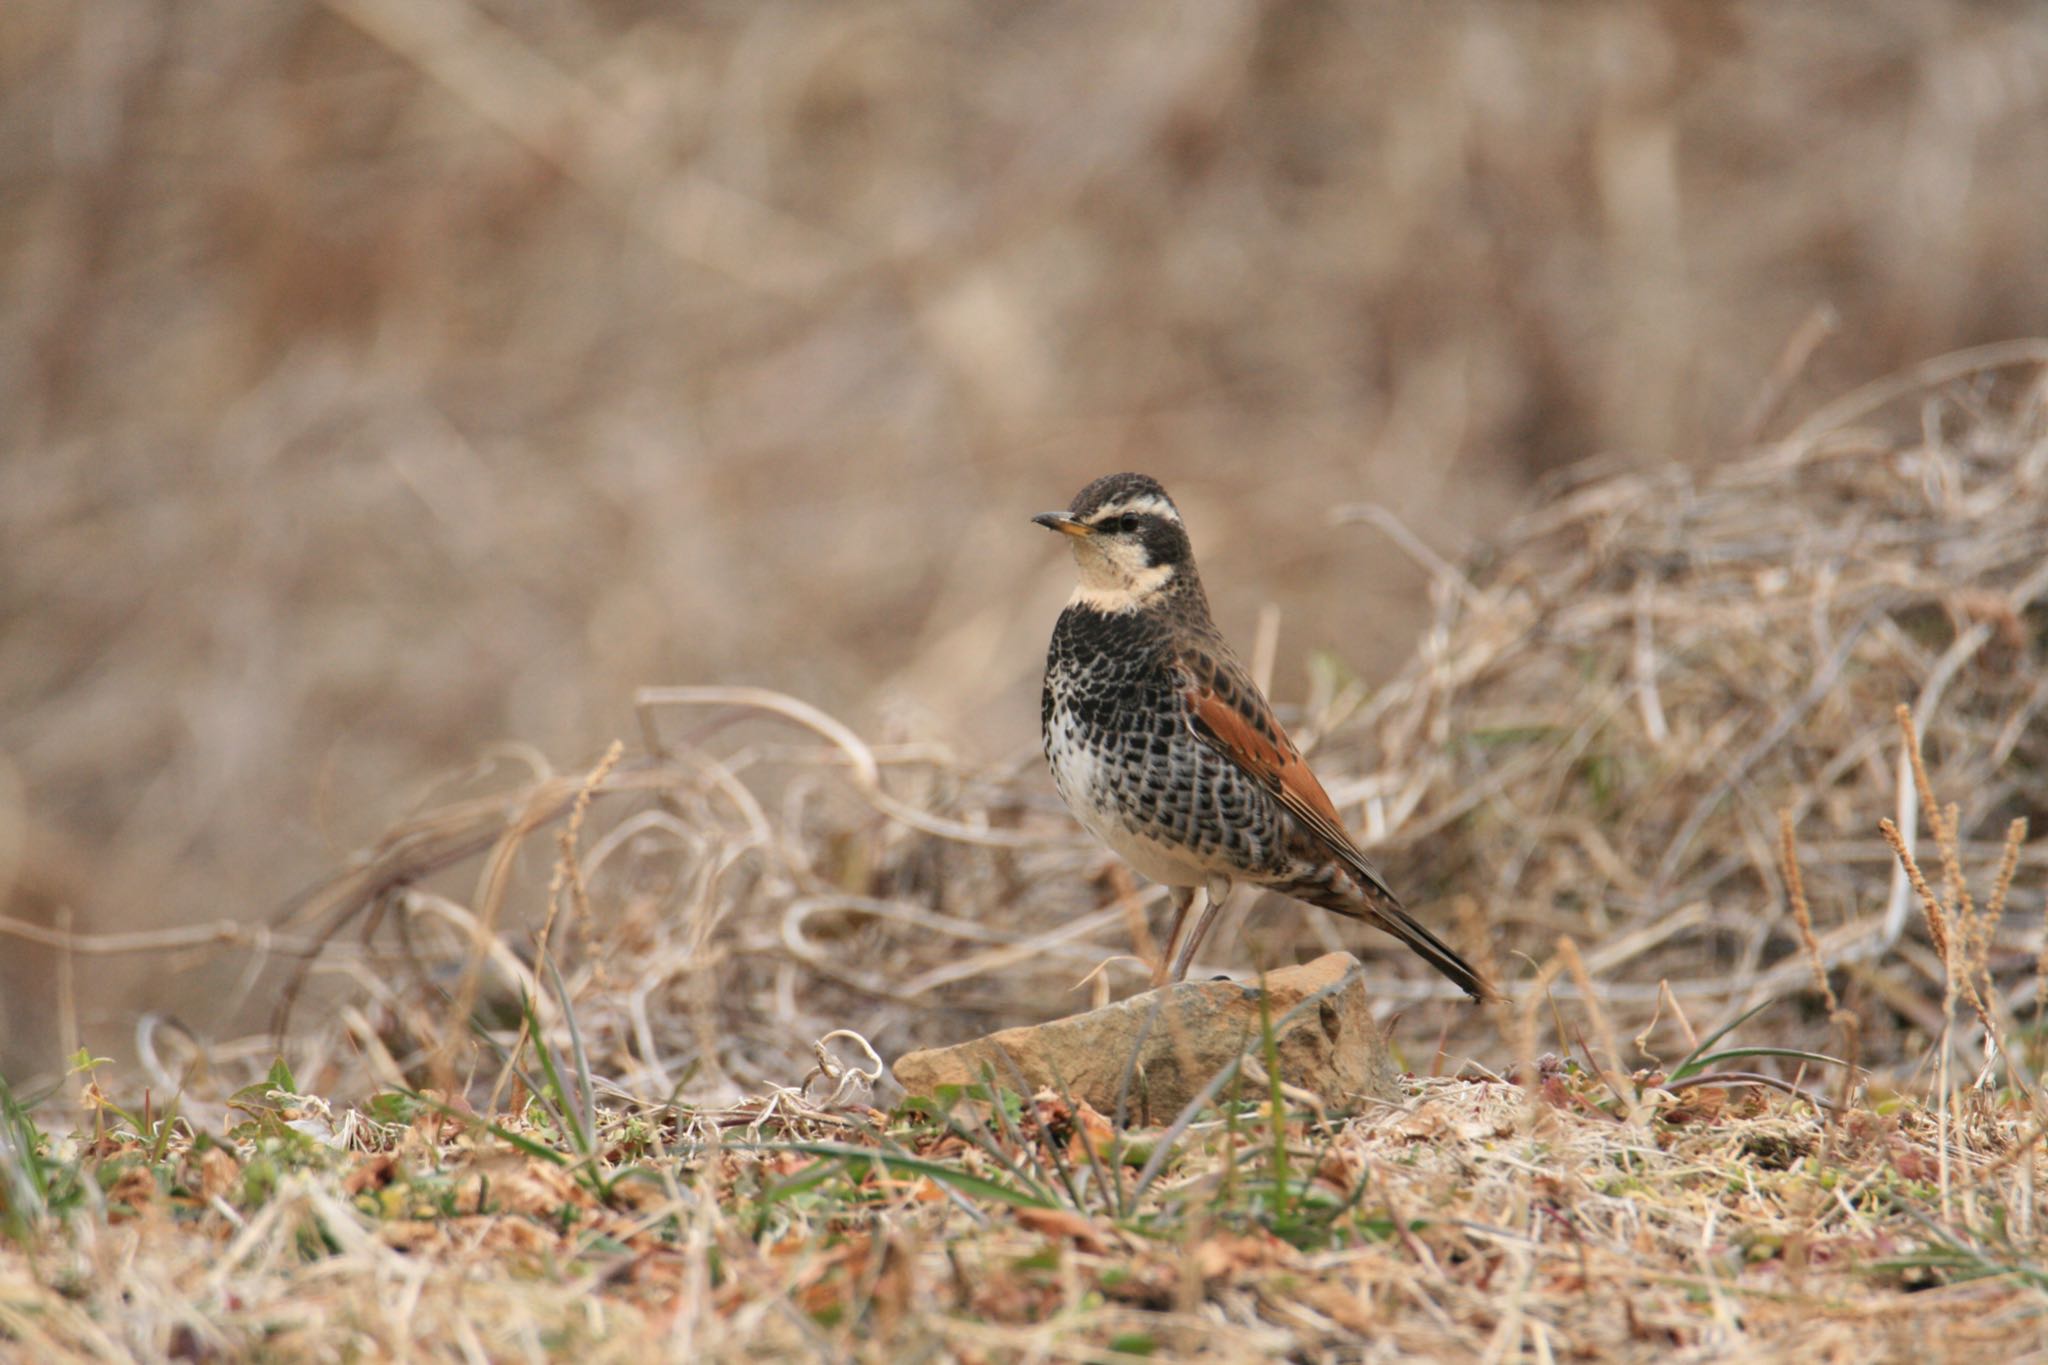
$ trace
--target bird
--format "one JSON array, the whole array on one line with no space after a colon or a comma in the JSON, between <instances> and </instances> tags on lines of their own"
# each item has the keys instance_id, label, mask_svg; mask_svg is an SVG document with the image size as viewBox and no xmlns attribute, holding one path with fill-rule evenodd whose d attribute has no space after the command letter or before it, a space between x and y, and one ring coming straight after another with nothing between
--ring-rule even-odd
<instances>
[{"instance_id":1,"label":"bird","mask_svg":"<svg viewBox=\"0 0 2048 1365\"><path fill-rule=\"evenodd\" d=\"M1482 974L1409 912L1345 830L1334 804L1213 621L1180 511L1156 479L1119 472L1088 483L1065 510L1041 513L1031 520L1068 538L1080 580L1052 632L1042 690L1042 745L1059 796L1080 823L1139 873L1169 888L1174 908L1173 928L1153 985L1181 981L1232 885L1245 882L1373 925L1397 938L1476 1001L1498 998ZM1201 914L1183 934L1196 894L1207 895Z\"/></svg>"}]
</instances>

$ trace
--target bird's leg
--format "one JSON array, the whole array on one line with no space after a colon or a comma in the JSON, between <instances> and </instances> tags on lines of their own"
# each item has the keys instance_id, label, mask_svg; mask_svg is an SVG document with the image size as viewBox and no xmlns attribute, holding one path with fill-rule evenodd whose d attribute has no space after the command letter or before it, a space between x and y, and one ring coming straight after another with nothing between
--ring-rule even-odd
<instances>
[{"instance_id":1,"label":"bird's leg","mask_svg":"<svg viewBox=\"0 0 2048 1365\"><path fill-rule=\"evenodd\" d=\"M1227 882L1221 885L1211 885L1206 889L1203 908L1195 923L1175 953L1167 979L1172 982L1179 982L1184 980L1199 944L1210 928L1228 895L1229 888Z\"/></svg>"},{"instance_id":2,"label":"bird's leg","mask_svg":"<svg viewBox=\"0 0 2048 1365\"><path fill-rule=\"evenodd\" d=\"M1161 953L1153 975L1153 988L1158 988L1168 982L1168 967L1174 945L1179 938L1198 887L1169 887L1174 910L1173 922L1167 938L1161 949Z\"/></svg>"}]
</instances>

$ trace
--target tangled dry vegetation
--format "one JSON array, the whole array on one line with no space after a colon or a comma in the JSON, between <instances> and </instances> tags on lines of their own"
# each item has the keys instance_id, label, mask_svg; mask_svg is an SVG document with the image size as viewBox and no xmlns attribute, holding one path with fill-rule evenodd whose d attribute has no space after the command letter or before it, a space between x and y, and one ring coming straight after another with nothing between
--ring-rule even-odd
<instances>
[{"instance_id":1,"label":"tangled dry vegetation","mask_svg":"<svg viewBox=\"0 0 2048 1365\"><path fill-rule=\"evenodd\" d=\"M1373 490L1431 545L1461 545L1526 505L1531 478L1594 450L1699 462L1745 443L1820 398L1917 358L2026 331L2048 315L2039 169L2048 162L2048 9L1971 0L1425 5L1238 0L986 5L877 0L835 5L493 0L102 0L96 5L2 2L0 12L0 696L0 914L102 933L182 926L281 899L386 825L416 781L510 735L565 761L600 752L640 682L740 677L803 696L875 735L893 710L981 762L1029 741L1035 653L1069 573L1022 519L1117 464L1159 474L1188 510L1225 626L1238 629L1267 593L1284 603L1278 691L1292 698L1308 642L1333 641L1374 680L1404 659L1420 625L1421 579L1377 536L1304 527L1301 510ZM134 1003L197 1017L235 980L99 958L79 979L84 1036L107 1033ZM0 957L0 1067L42 1066L61 1051L55 960L16 944ZM1770 372L1788 336L1808 362Z\"/></svg>"},{"instance_id":2,"label":"tangled dry vegetation","mask_svg":"<svg viewBox=\"0 0 2048 1365\"><path fill-rule=\"evenodd\" d=\"M1878 820L1892 818L1909 849L1927 840L1894 709L1909 706L1933 788L1951 801L1961 871L1996 863L2012 822L2048 812L2048 681L2041 667L2048 581L2048 440L2039 375L2048 347L1954 357L1821 413L1796 436L1703 476L1583 473L1464 567L1434 561L1438 614L1408 667L1374 691L1327 663L1297 728L1333 792L1423 915L1457 927L1525 1001L1578 998L1590 978L1607 1027L1638 1041L1629 1065L1771 1001L1763 1027L1796 1038L1828 1025L1784 885L1781 818L1790 815L1818 953L1855 1027L1861 1064L1909 1082L1941 1033L1944 971ZM1085 1004L1078 983L1134 943L1160 893L1133 887L1060 813L1036 764L969 772L927 746L871 744L797 697L730 686L645 691L641 741L589 773L547 776L427 809L294 911L294 933L327 945L314 962L313 999L342 978L341 1028L291 1031L296 1066L341 1094L424 1076L450 1087L467 1068L464 1018L483 1005L555 995L531 970L533 936L544 932L599 1068L628 1094L730 1099L808 1068L812 1041L838 1027L859 1030L885 1055ZM1320 913L1240 895L1214 942L1218 968L1368 944ZM2030 911L1983 925L1981 950L2001 1010L2017 1015L2036 998L2044 844L2019 848L2016 884ZM1374 990L1476 1056L1498 1035L1413 964L1390 952ZM1580 1013L1533 1015L1542 1045L1568 1051ZM1105 966L1092 985L1135 986L1143 965L1128 955ZM537 836L575 809L576 857ZM1896 437L1880 419L1917 403L1918 424ZM1988 1061L1981 1030L1957 1039L1977 1066ZM1565 937L1581 966L1558 980ZM479 933L492 950L470 961L464 947Z\"/></svg>"},{"instance_id":3,"label":"tangled dry vegetation","mask_svg":"<svg viewBox=\"0 0 2048 1365\"><path fill-rule=\"evenodd\" d=\"M1585 1356L1663 1359L1771 1352L1843 1359L2036 1342L2048 1296L2037 1178L2048 1114L2038 1087L2045 847L2024 833L2048 811L2048 344L1949 357L1841 400L1782 441L1702 475L1580 472L1482 555L1444 564L1376 509L1354 509L1429 561L1437 614L1408 667L1372 690L1328 660L1295 726L1416 907L1490 954L1521 1008L1476 1017L1394 956L1370 977L1414 1051L1404 1103L1361 1113L1243 1085L1163 1129L1124 1131L1059 1096L981 1090L897 1103L880 1064L907 1046L1063 1012L1139 976L1126 953L1157 896L1133 887L1059 815L1034 764L972 772L926 744L869 742L797 697L730 686L649 690L640 734L582 773L469 774L268 930L175 931L157 944L239 939L255 962L299 951L276 1065L267 1037L202 1048L159 1021L143 1029L148 1099L121 1108L94 1081L75 1132L9 1097L0 1149L0 1337L50 1358L259 1351L315 1359L423 1348L452 1357L947 1353L965 1358ZM1215 966L1321 951L1335 925L1268 903L1218 930Z\"/></svg>"},{"instance_id":4,"label":"tangled dry vegetation","mask_svg":"<svg viewBox=\"0 0 2048 1365\"><path fill-rule=\"evenodd\" d=\"M570 1084L494 1124L400 1093L339 1117L279 1075L245 1095L219 1137L101 1107L76 1159L44 1170L68 1227L0 1256L0 1339L40 1359L175 1358L760 1359L1304 1359L1858 1359L2022 1349L2038 1339L2048 1276L2039 1257L2033 1180L2041 1127L1984 1091L1959 1099L1952 1128L1919 1106L1860 1106L1824 1124L1807 1100L1754 1091L1607 1084L1578 1069L1543 1066L1523 1086L1487 1080L1417 1079L1400 1106L1331 1122L1246 1100L1174 1134L1125 1133L1053 1096L827 1113L802 1105L711 1111L606 1105L584 1129Z\"/></svg>"}]
</instances>

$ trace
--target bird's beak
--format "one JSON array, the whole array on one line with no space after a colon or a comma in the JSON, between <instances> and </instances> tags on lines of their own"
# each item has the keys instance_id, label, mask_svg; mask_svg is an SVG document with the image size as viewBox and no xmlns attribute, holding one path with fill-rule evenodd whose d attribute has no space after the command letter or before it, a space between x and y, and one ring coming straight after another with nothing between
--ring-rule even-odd
<instances>
[{"instance_id":1,"label":"bird's beak","mask_svg":"<svg viewBox=\"0 0 2048 1365\"><path fill-rule=\"evenodd\" d=\"M1093 528L1063 511L1052 511L1036 515L1032 518L1033 522L1048 529L1058 531L1066 535L1076 537L1085 537L1093 534Z\"/></svg>"}]
</instances>

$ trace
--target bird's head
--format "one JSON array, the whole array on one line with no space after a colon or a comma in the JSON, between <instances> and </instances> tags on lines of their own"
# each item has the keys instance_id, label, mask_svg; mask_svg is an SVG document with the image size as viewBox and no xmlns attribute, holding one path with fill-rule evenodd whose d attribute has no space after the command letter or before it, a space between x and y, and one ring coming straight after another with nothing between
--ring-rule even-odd
<instances>
[{"instance_id":1,"label":"bird's head","mask_svg":"<svg viewBox=\"0 0 2048 1365\"><path fill-rule=\"evenodd\" d=\"M1078 566L1080 582L1074 601L1113 613L1140 608L1170 594L1198 588L1189 539L1177 509L1160 484L1143 474L1123 473L1104 477L1084 487L1065 511L1046 512L1033 518L1036 523L1066 535Z\"/></svg>"}]
</instances>

